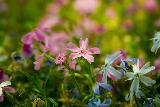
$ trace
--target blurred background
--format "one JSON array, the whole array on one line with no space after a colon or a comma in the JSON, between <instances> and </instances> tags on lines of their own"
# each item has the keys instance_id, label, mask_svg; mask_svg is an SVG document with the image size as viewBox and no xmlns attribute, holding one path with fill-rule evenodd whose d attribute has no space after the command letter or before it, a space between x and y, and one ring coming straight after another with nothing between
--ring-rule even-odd
<instances>
[{"instance_id":1,"label":"blurred background","mask_svg":"<svg viewBox=\"0 0 160 107\"><path fill-rule=\"evenodd\" d=\"M121 49L126 51L128 56L133 57L137 57L145 60L146 61L150 61L154 64L156 64L159 56L159 51L157 54L151 53L150 49L153 45L151 40L154 36L154 33L160 30L160 0L0 0L0 67L4 68L11 64L11 53L16 52L21 53L23 45L21 39L24 35L38 27L48 30L58 36L60 35L64 35L68 37L70 42L78 42L80 38L89 38L89 45L99 47L102 53L101 56L101 62L104 62L105 55ZM15 77L18 82L20 76ZM54 74L55 78L59 74Z\"/></svg>"},{"instance_id":2,"label":"blurred background","mask_svg":"<svg viewBox=\"0 0 160 107\"><path fill-rule=\"evenodd\" d=\"M103 56L104 55L109 52L112 52L118 49L122 49L127 51L127 53L133 57L139 56L140 58L152 60L157 56L152 54L150 51L152 44L151 38L153 38L154 33L160 29L160 25L159 0L0 0L0 51L0 55L3 56L7 54L20 48L21 46L21 37L28 32L29 32L38 26L48 27L52 28L53 32L62 32L66 34L70 37L74 38L89 37L91 44L95 44L101 48Z\"/></svg>"}]
</instances>

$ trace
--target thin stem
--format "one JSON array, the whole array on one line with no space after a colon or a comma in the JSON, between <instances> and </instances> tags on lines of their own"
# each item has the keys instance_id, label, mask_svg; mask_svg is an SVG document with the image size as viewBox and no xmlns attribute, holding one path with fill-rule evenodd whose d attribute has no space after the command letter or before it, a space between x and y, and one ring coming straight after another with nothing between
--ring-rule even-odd
<instances>
[{"instance_id":1,"label":"thin stem","mask_svg":"<svg viewBox=\"0 0 160 107\"><path fill-rule=\"evenodd\" d=\"M137 99L135 95L134 96L137 107L139 107Z\"/></svg>"}]
</instances>

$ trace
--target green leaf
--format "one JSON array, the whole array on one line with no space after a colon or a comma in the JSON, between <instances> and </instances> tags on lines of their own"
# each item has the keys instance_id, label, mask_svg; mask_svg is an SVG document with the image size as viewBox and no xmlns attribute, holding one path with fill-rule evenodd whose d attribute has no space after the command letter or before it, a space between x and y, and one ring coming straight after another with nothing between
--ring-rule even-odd
<instances>
[{"instance_id":1,"label":"green leaf","mask_svg":"<svg viewBox=\"0 0 160 107\"><path fill-rule=\"evenodd\" d=\"M57 102L53 99L49 97L48 100L56 106L58 106Z\"/></svg>"}]
</instances>

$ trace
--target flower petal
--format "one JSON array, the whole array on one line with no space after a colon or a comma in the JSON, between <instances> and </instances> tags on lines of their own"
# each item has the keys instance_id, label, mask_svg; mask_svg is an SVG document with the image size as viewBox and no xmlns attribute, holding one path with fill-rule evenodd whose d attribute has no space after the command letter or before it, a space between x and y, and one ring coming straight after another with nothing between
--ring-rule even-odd
<instances>
[{"instance_id":1,"label":"flower petal","mask_svg":"<svg viewBox=\"0 0 160 107\"><path fill-rule=\"evenodd\" d=\"M16 91L16 89L12 87L3 87L3 90L6 92L15 93Z\"/></svg>"},{"instance_id":2,"label":"flower petal","mask_svg":"<svg viewBox=\"0 0 160 107\"><path fill-rule=\"evenodd\" d=\"M151 86L156 83L156 81L151 79L150 78L145 76L141 76L140 78L141 79L139 80L147 86Z\"/></svg>"},{"instance_id":3,"label":"flower petal","mask_svg":"<svg viewBox=\"0 0 160 107\"><path fill-rule=\"evenodd\" d=\"M69 44L67 47L70 51L75 52L76 52L80 49L74 44Z\"/></svg>"},{"instance_id":4,"label":"flower petal","mask_svg":"<svg viewBox=\"0 0 160 107\"><path fill-rule=\"evenodd\" d=\"M33 41L33 32L29 32L31 33L27 33L27 34L23 36L22 41L24 44L31 44Z\"/></svg>"},{"instance_id":5,"label":"flower petal","mask_svg":"<svg viewBox=\"0 0 160 107\"><path fill-rule=\"evenodd\" d=\"M87 54L82 56L91 64L93 61L94 63L94 57L90 55Z\"/></svg>"},{"instance_id":6,"label":"flower petal","mask_svg":"<svg viewBox=\"0 0 160 107\"><path fill-rule=\"evenodd\" d=\"M80 43L80 48L83 49L87 49L88 43L88 38L84 39L86 40L82 40L81 38Z\"/></svg>"},{"instance_id":7,"label":"flower petal","mask_svg":"<svg viewBox=\"0 0 160 107\"><path fill-rule=\"evenodd\" d=\"M35 39L39 41L45 41L45 36L44 31L43 33L40 29L36 28L38 29L35 29L34 34L35 32Z\"/></svg>"},{"instance_id":8,"label":"flower petal","mask_svg":"<svg viewBox=\"0 0 160 107\"><path fill-rule=\"evenodd\" d=\"M0 102L3 102L4 100L4 96L2 94L0 97Z\"/></svg>"},{"instance_id":9,"label":"flower petal","mask_svg":"<svg viewBox=\"0 0 160 107\"><path fill-rule=\"evenodd\" d=\"M94 48L90 48L89 50L91 53L92 54L100 54L100 49L95 47Z\"/></svg>"},{"instance_id":10,"label":"flower petal","mask_svg":"<svg viewBox=\"0 0 160 107\"><path fill-rule=\"evenodd\" d=\"M80 57L81 57L81 55L77 53L71 53L69 57L72 59L74 59Z\"/></svg>"}]
</instances>

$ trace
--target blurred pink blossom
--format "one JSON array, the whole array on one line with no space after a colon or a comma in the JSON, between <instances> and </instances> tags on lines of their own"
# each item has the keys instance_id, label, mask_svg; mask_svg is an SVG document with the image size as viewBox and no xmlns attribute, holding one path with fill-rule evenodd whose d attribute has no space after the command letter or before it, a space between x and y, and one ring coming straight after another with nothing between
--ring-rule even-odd
<instances>
[{"instance_id":1,"label":"blurred pink blossom","mask_svg":"<svg viewBox=\"0 0 160 107\"><path fill-rule=\"evenodd\" d=\"M90 63L94 62L94 57L91 55L96 54L100 54L100 52L99 48L94 47L94 48L87 49L88 45L88 38L84 40L81 39L80 41L80 45L79 43L80 47L78 47L74 45L73 44L68 46L68 49L74 53L72 53L70 54L70 58L73 59L80 57L83 57Z\"/></svg>"},{"instance_id":2,"label":"blurred pink blossom","mask_svg":"<svg viewBox=\"0 0 160 107\"><path fill-rule=\"evenodd\" d=\"M41 65L43 60L44 54L40 54L42 55L38 55L37 54L36 59L33 63L34 63L34 68L36 71L40 69Z\"/></svg>"},{"instance_id":3,"label":"blurred pink blossom","mask_svg":"<svg viewBox=\"0 0 160 107\"><path fill-rule=\"evenodd\" d=\"M95 12L98 5L98 0L75 0L74 4L74 8L81 13L94 13Z\"/></svg>"},{"instance_id":4,"label":"blurred pink blossom","mask_svg":"<svg viewBox=\"0 0 160 107\"><path fill-rule=\"evenodd\" d=\"M69 64L70 69L71 69L75 70L76 66L76 62L74 61L70 61Z\"/></svg>"},{"instance_id":5,"label":"blurred pink blossom","mask_svg":"<svg viewBox=\"0 0 160 107\"><path fill-rule=\"evenodd\" d=\"M107 9L106 10L106 16L110 18L111 19L115 18L116 14L116 12L113 8L109 8Z\"/></svg>"},{"instance_id":6,"label":"blurred pink blossom","mask_svg":"<svg viewBox=\"0 0 160 107\"><path fill-rule=\"evenodd\" d=\"M145 5L144 3L145 9L149 12L154 12L157 8L157 4L156 0L145 0Z\"/></svg>"},{"instance_id":7,"label":"blurred pink blossom","mask_svg":"<svg viewBox=\"0 0 160 107\"><path fill-rule=\"evenodd\" d=\"M160 59L157 59L154 64L155 68L156 71L160 71Z\"/></svg>"},{"instance_id":8,"label":"blurred pink blossom","mask_svg":"<svg viewBox=\"0 0 160 107\"><path fill-rule=\"evenodd\" d=\"M48 15L46 16L40 21L39 26L40 28L45 29L50 29L55 26L61 23L61 21L59 17L54 15Z\"/></svg>"},{"instance_id":9,"label":"blurred pink blossom","mask_svg":"<svg viewBox=\"0 0 160 107\"><path fill-rule=\"evenodd\" d=\"M55 32L53 33L49 36L47 37L47 41L46 45L48 49L48 51L50 51L52 55L56 55L60 52L63 52L61 53L65 52L66 48L66 42L67 42L69 38L65 32Z\"/></svg>"},{"instance_id":10,"label":"blurred pink blossom","mask_svg":"<svg viewBox=\"0 0 160 107\"><path fill-rule=\"evenodd\" d=\"M35 41L33 40L41 41L45 41L46 34L45 36L45 33L41 30L43 29L36 28L36 29L31 32L30 32L23 36L22 41L24 44L31 44Z\"/></svg>"}]
</instances>

